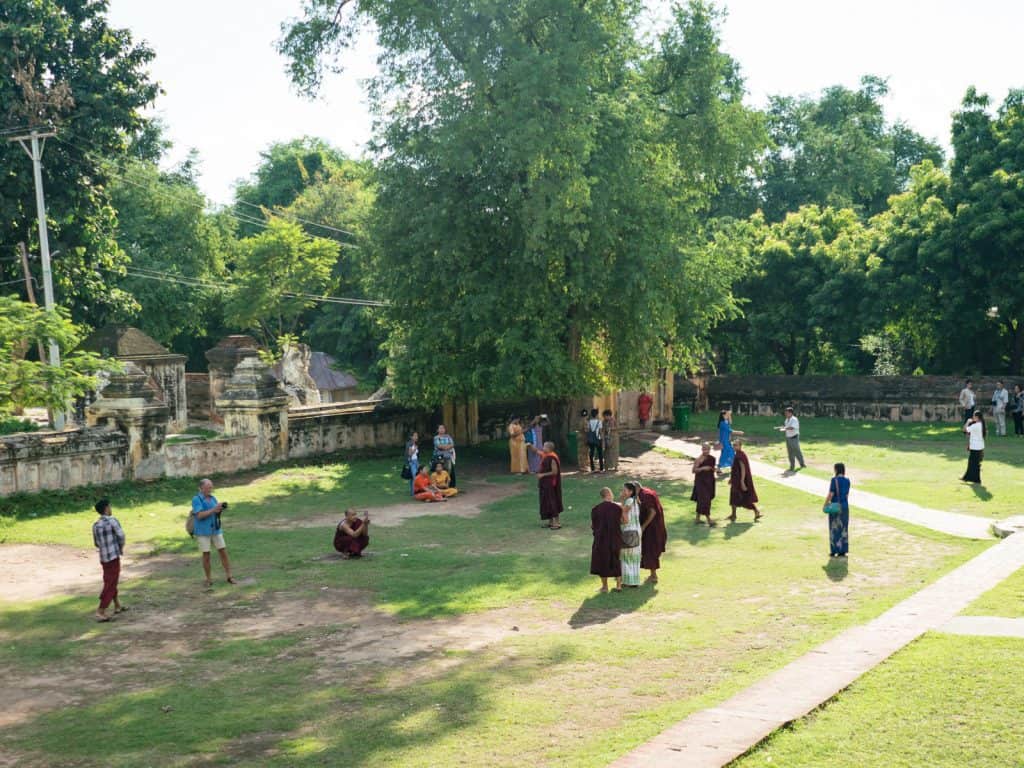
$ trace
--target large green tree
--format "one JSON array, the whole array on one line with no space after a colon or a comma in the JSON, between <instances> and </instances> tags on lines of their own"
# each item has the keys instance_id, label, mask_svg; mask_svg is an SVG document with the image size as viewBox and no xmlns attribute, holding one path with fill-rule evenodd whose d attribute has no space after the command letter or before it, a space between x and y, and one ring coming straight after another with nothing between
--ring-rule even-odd
<instances>
[{"instance_id":1,"label":"large green tree","mask_svg":"<svg viewBox=\"0 0 1024 768\"><path fill-rule=\"evenodd\" d=\"M110 307L130 304L130 297L110 285L110 276L123 268L124 260L115 240L115 215L105 188L110 177L101 159L118 157L152 144L136 140L146 135L148 123L140 111L155 99L159 88L148 79L147 68L154 55L149 48L133 41L129 31L110 27L106 19L107 3L102 0L3 0L0 7L0 129L53 125L59 136L46 142L43 175L46 194L57 301L72 308L75 319L92 322ZM26 242L33 253L38 253L35 196L31 163L20 147L3 139L0 152L0 254L13 255L17 242ZM15 279L20 271L15 261L0 261L0 279Z\"/></svg>"},{"instance_id":2,"label":"large green tree","mask_svg":"<svg viewBox=\"0 0 1024 768\"><path fill-rule=\"evenodd\" d=\"M683 361L698 351L710 324L731 311L729 292L712 279L717 266L695 258L702 217L717 189L741 177L763 141L759 119L742 106L743 88L734 62L718 48L715 12L702 1L679 7L668 30L651 46L640 41L641 3L615 1L519 0L498 4L474 0L332 2L307 0L305 19L287 28L282 45L298 83L313 89L332 53L345 47L361 24L373 23L382 49L382 73L371 90L379 117L379 188L374 227L379 291L390 300L388 345L395 395L407 402L434 404L451 397L537 396L558 402L608 385L638 382L671 361Z\"/></svg>"}]
</instances>

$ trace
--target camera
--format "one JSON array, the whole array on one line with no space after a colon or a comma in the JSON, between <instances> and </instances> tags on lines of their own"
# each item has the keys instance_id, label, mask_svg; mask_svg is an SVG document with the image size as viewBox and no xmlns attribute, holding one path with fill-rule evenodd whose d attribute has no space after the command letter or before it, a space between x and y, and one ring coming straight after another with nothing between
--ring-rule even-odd
<instances>
[{"instance_id":1,"label":"camera","mask_svg":"<svg viewBox=\"0 0 1024 768\"><path fill-rule=\"evenodd\" d=\"M228 502L222 502L222 510L226 510L228 507Z\"/></svg>"}]
</instances>

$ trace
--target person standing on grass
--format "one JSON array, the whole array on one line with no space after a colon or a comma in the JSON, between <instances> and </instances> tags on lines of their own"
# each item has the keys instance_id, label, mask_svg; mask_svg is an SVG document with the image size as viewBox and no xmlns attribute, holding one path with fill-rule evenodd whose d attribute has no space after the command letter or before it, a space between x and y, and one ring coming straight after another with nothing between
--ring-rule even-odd
<instances>
[{"instance_id":1,"label":"person standing on grass","mask_svg":"<svg viewBox=\"0 0 1024 768\"><path fill-rule=\"evenodd\" d=\"M96 614L97 622L109 622L113 618L106 613L109 606L113 601L115 614L123 612L127 609L120 603L118 596L118 588L121 560L126 540L123 530L118 520L112 516L111 503L104 497L93 506L100 517L93 525L92 530L94 544L97 548L103 573L103 588L99 597L99 604Z\"/></svg>"},{"instance_id":2,"label":"person standing on grass","mask_svg":"<svg viewBox=\"0 0 1024 768\"><path fill-rule=\"evenodd\" d=\"M513 474L524 474L528 473L527 452L523 428L519 417L513 417L508 425L510 460L510 472Z\"/></svg>"},{"instance_id":3,"label":"person standing on grass","mask_svg":"<svg viewBox=\"0 0 1024 768\"><path fill-rule=\"evenodd\" d=\"M1011 410L1014 422L1014 432L1015 436L1024 436L1024 392L1019 384L1015 384L1011 404Z\"/></svg>"},{"instance_id":4,"label":"person standing on grass","mask_svg":"<svg viewBox=\"0 0 1024 768\"><path fill-rule=\"evenodd\" d=\"M433 439L434 453L432 464L439 460L444 464L444 469L449 473L451 482L451 487L457 487L456 474L456 452L453 438L448 434L444 425L438 425L437 432Z\"/></svg>"},{"instance_id":5,"label":"person standing on grass","mask_svg":"<svg viewBox=\"0 0 1024 768\"><path fill-rule=\"evenodd\" d=\"M614 471L618 469L619 440L617 428L617 423L610 409L605 409L602 414L602 436L605 466L608 471Z\"/></svg>"},{"instance_id":6,"label":"person standing on grass","mask_svg":"<svg viewBox=\"0 0 1024 768\"><path fill-rule=\"evenodd\" d=\"M742 448L743 442L738 437L734 441L735 451L735 459L733 471L730 477L730 504L732 511L728 519L731 523L736 521L736 510L740 507L753 510L755 514L754 521L758 521L763 515L756 505L759 499L755 489L749 459Z\"/></svg>"},{"instance_id":7,"label":"person standing on grass","mask_svg":"<svg viewBox=\"0 0 1024 768\"><path fill-rule=\"evenodd\" d=\"M591 525L593 536L590 573L601 578L600 592L604 593L608 592L608 578L615 578L615 591L620 591L622 586L620 552L622 548L622 536L621 532L622 506L613 500L613 494L610 488L605 487L600 490L601 502L591 510Z\"/></svg>"},{"instance_id":8,"label":"person standing on grass","mask_svg":"<svg viewBox=\"0 0 1024 768\"><path fill-rule=\"evenodd\" d=\"M588 448L589 464L590 472L595 472L595 455L598 460L598 465L601 472L605 470L604 460L602 426L602 421L599 417L599 413L598 409L594 408L590 410L587 425L586 439Z\"/></svg>"},{"instance_id":9,"label":"person standing on grass","mask_svg":"<svg viewBox=\"0 0 1024 768\"><path fill-rule=\"evenodd\" d=\"M787 452L790 472L796 472L796 463L799 462L800 470L806 467L800 444L800 426L799 419L795 416L793 407L786 407L785 412L785 420L783 425L777 429L785 433Z\"/></svg>"},{"instance_id":10,"label":"person standing on grass","mask_svg":"<svg viewBox=\"0 0 1024 768\"><path fill-rule=\"evenodd\" d=\"M634 588L640 586L640 567L642 555L642 535L640 523L640 514L638 494L638 483L625 483L620 496L622 507L620 530L622 537L622 548L620 552L620 560L622 572L622 582L623 586Z\"/></svg>"},{"instance_id":11,"label":"person standing on grass","mask_svg":"<svg viewBox=\"0 0 1024 768\"><path fill-rule=\"evenodd\" d=\"M543 427L541 424L541 417L535 416L532 420L525 437L527 448L528 465L530 473L536 474L540 471L540 467L543 451Z\"/></svg>"},{"instance_id":12,"label":"person standing on grass","mask_svg":"<svg viewBox=\"0 0 1024 768\"><path fill-rule=\"evenodd\" d=\"M191 514L195 517L194 526L194 533L201 553L206 587L212 587L211 568L211 545L216 548L228 583L235 584L233 577L221 525L221 514L227 510L228 504L219 502L213 495L213 482L205 477L200 482L197 495L193 497Z\"/></svg>"},{"instance_id":13,"label":"person standing on grass","mask_svg":"<svg viewBox=\"0 0 1024 768\"><path fill-rule=\"evenodd\" d=\"M649 420L653 402L653 398L646 390L642 390L638 398L638 416L641 428L645 428Z\"/></svg>"},{"instance_id":14,"label":"person standing on grass","mask_svg":"<svg viewBox=\"0 0 1024 768\"><path fill-rule=\"evenodd\" d=\"M706 517L709 527L713 527L715 523L711 517L711 506L716 494L715 459L711 454L710 443L704 442L701 447L701 455L696 458L692 468L694 483L691 500L696 502L696 523L700 525L702 516Z\"/></svg>"},{"instance_id":15,"label":"person standing on grass","mask_svg":"<svg viewBox=\"0 0 1024 768\"><path fill-rule=\"evenodd\" d=\"M981 468L985 446L985 439L987 432L983 417L979 411L975 411L970 420L966 421L963 432L968 435L968 450L969 454L967 470L961 479L965 482L981 484Z\"/></svg>"},{"instance_id":16,"label":"person standing on grass","mask_svg":"<svg viewBox=\"0 0 1024 768\"><path fill-rule=\"evenodd\" d=\"M561 529L560 518L563 508L560 459L555 452L555 445L551 442L544 442L538 474L539 511L542 521L547 521L543 526L555 530Z\"/></svg>"},{"instance_id":17,"label":"person standing on grass","mask_svg":"<svg viewBox=\"0 0 1024 768\"><path fill-rule=\"evenodd\" d=\"M640 568L650 570L648 581L653 584L658 582L657 572L660 567L660 556L665 552L667 545L667 531L662 504L656 491L642 486L639 482L626 483L626 487L635 486L640 511L641 531L641 557Z\"/></svg>"},{"instance_id":18,"label":"person standing on grass","mask_svg":"<svg viewBox=\"0 0 1024 768\"><path fill-rule=\"evenodd\" d=\"M992 397L993 414L996 425L996 435L1001 436L1006 436L1006 413L1009 401L1009 393L1006 389L1001 381L998 381Z\"/></svg>"},{"instance_id":19,"label":"person standing on grass","mask_svg":"<svg viewBox=\"0 0 1024 768\"><path fill-rule=\"evenodd\" d=\"M733 467L734 455L734 451L732 445L732 434L743 435L744 433L740 431L733 430L732 425L732 411L729 409L724 409L720 411L718 423L720 451L720 456L718 460L718 470L721 474Z\"/></svg>"},{"instance_id":20,"label":"person standing on grass","mask_svg":"<svg viewBox=\"0 0 1024 768\"><path fill-rule=\"evenodd\" d=\"M414 431L411 435L405 447L406 459L410 469L410 495L415 494L414 485L415 479L419 471L418 448L419 437L418 432Z\"/></svg>"},{"instance_id":21,"label":"person standing on grass","mask_svg":"<svg viewBox=\"0 0 1024 768\"><path fill-rule=\"evenodd\" d=\"M845 463L835 463L834 468L834 475L829 486L829 491L825 500L825 506L834 501L840 505L841 511L836 514L829 514L830 557L847 557L849 542L848 530L849 522L849 513L848 496L851 484L845 475Z\"/></svg>"},{"instance_id":22,"label":"person standing on grass","mask_svg":"<svg viewBox=\"0 0 1024 768\"><path fill-rule=\"evenodd\" d=\"M340 553L343 559L348 559L352 557L361 557L363 551L367 548L369 541L368 533L370 521L368 513L364 513L364 517L360 519L356 508L349 508L345 510L345 517L336 527L333 544L335 549Z\"/></svg>"},{"instance_id":23,"label":"person standing on grass","mask_svg":"<svg viewBox=\"0 0 1024 768\"><path fill-rule=\"evenodd\" d=\"M966 380L964 388L960 392L958 400L963 412L963 419L965 422L970 420L974 412L976 401L975 394L973 390L973 382L969 379Z\"/></svg>"},{"instance_id":24,"label":"person standing on grass","mask_svg":"<svg viewBox=\"0 0 1024 768\"><path fill-rule=\"evenodd\" d=\"M589 414L589 409L581 409L580 416L577 428L577 458L578 468L581 473L586 471L588 464L589 452L586 448Z\"/></svg>"}]
</instances>

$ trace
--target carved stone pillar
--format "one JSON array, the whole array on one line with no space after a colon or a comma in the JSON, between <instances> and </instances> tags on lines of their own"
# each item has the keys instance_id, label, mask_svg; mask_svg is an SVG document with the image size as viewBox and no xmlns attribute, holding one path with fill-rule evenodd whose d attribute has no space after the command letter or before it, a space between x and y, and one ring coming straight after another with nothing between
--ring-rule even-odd
<instances>
[{"instance_id":1,"label":"carved stone pillar","mask_svg":"<svg viewBox=\"0 0 1024 768\"><path fill-rule=\"evenodd\" d=\"M270 368L257 357L246 357L236 366L221 395L215 402L215 409L222 414L226 436L253 435L258 437L258 460L260 464L285 459L288 454L288 419L287 406L290 398L280 385Z\"/></svg>"},{"instance_id":2,"label":"carved stone pillar","mask_svg":"<svg viewBox=\"0 0 1024 768\"><path fill-rule=\"evenodd\" d=\"M204 354L208 362L210 391L211 422L224 423L223 414L219 412L216 403L223 393L237 366L245 359L258 357L258 345L255 339L246 335L232 335L224 338L216 346Z\"/></svg>"}]
</instances>

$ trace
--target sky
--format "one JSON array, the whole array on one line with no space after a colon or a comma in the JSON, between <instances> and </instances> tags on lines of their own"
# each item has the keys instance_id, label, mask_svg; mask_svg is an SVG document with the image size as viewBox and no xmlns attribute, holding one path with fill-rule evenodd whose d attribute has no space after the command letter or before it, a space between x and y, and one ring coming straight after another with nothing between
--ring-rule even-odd
<instances>
[{"instance_id":1,"label":"sky","mask_svg":"<svg viewBox=\"0 0 1024 768\"><path fill-rule=\"evenodd\" d=\"M723 47L739 62L747 83L750 105L763 106L769 94L812 94L836 83L855 88L864 73L888 78L891 91L886 104L888 116L947 146L951 115L971 84L1000 103L1010 88L1024 87L1024 49L1019 38L1024 25L1024 1L1008 0L722 0L728 14L722 28ZM296 95L285 73L285 61L274 48L282 20L299 15L302 0L177 0L172 4L147 0L110 0L110 15L113 25L128 28L157 52L150 72L164 90L151 113L163 121L174 147L167 162L179 162L192 147L200 153L202 190L214 203L229 203L235 183L253 172L265 147L304 135L320 136L352 155L361 155L373 129L361 82L374 74L376 52L372 40L366 40L348 57L346 73L328 78L315 102ZM667 12L669 2L649 0L656 17Z\"/></svg>"}]
</instances>

